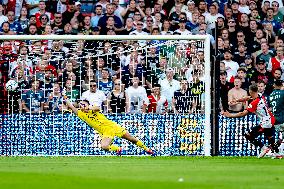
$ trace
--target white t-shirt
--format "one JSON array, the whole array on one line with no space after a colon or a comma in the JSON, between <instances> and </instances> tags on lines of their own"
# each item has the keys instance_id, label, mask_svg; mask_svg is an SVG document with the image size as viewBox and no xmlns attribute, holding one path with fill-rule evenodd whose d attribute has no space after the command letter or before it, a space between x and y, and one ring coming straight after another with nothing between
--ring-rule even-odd
<instances>
[{"instance_id":1,"label":"white t-shirt","mask_svg":"<svg viewBox=\"0 0 284 189\"><path fill-rule=\"evenodd\" d=\"M0 17L0 25L1 27L3 23L9 20L8 19L6 16L2 15Z\"/></svg>"},{"instance_id":2,"label":"white t-shirt","mask_svg":"<svg viewBox=\"0 0 284 189\"><path fill-rule=\"evenodd\" d=\"M247 6L247 5L243 7L241 6L240 5L238 9L240 13L244 13L249 14L251 13L251 9L250 11L249 6Z\"/></svg>"},{"instance_id":3,"label":"white t-shirt","mask_svg":"<svg viewBox=\"0 0 284 189\"><path fill-rule=\"evenodd\" d=\"M239 64L236 62L231 60L229 61L223 60L223 62L224 62L227 74L227 81L230 81L231 77L233 76L233 77L237 75L237 71L239 67Z\"/></svg>"},{"instance_id":4,"label":"white t-shirt","mask_svg":"<svg viewBox=\"0 0 284 189\"><path fill-rule=\"evenodd\" d=\"M191 35L192 34L189 30L185 29L186 30L182 31L179 29L175 30L175 32L177 32L181 34L182 35Z\"/></svg>"},{"instance_id":5,"label":"white t-shirt","mask_svg":"<svg viewBox=\"0 0 284 189\"><path fill-rule=\"evenodd\" d=\"M215 15L211 15L210 13L204 14L206 13L202 14L205 16L205 21L207 24L209 29L211 29L215 28L215 23L218 17L220 17L224 18L224 16L222 14L218 13Z\"/></svg>"},{"instance_id":6,"label":"white t-shirt","mask_svg":"<svg viewBox=\"0 0 284 189\"><path fill-rule=\"evenodd\" d=\"M82 100L88 100L91 106L92 105L99 106L100 108L102 107L102 103L106 100L106 96L105 96L104 92L97 89L95 93L91 92L89 91L91 90L86 91L83 93L82 94Z\"/></svg>"},{"instance_id":7,"label":"white t-shirt","mask_svg":"<svg viewBox=\"0 0 284 189\"><path fill-rule=\"evenodd\" d=\"M139 86L136 88L135 88L132 86L129 87L125 90L127 91L125 91L129 98L128 104L129 102L130 106L130 113L142 113L142 108L144 104L149 104L149 102L147 96L146 89L144 87L140 86Z\"/></svg>"},{"instance_id":8,"label":"white t-shirt","mask_svg":"<svg viewBox=\"0 0 284 189\"><path fill-rule=\"evenodd\" d=\"M173 79L170 83L166 77L165 79L161 80L159 80L159 84L161 85L161 95L165 96L169 104L169 109L171 110L172 97L174 96L174 92L180 89L180 82L174 79Z\"/></svg>"}]
</instances>

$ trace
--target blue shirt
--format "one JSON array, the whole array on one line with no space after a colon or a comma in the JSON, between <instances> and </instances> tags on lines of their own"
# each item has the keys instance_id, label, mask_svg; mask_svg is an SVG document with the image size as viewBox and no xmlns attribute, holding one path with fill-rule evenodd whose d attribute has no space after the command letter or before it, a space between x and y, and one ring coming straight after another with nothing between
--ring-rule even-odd
<instances>
[{"instance_id":1,"label":"blue shirt","mask_svg":"<svg viewBox=\"0 0 284 189\"><path fill-rule=\"evenodd\" d=\"M45 102L44 101L44 95L43 91L37 91L35 92L31 90L27 91L27 92L22 94L22 99L25 103L25 104L30 111L40 112L38 111L40 111L41 103Z\"/></svg>"},{"instance_id":2,"label":"blue shirt","mask_svg":"<svg viewBox=\"0 0 284 189\"><path fill-rule=\"evenodd\" d=\"M99 81L98 84L99 90L103 91L106 97L107 96L108 96L112 90L113 88L113 81L103 82L104 81Z\"/></svg>"}]
</instances>

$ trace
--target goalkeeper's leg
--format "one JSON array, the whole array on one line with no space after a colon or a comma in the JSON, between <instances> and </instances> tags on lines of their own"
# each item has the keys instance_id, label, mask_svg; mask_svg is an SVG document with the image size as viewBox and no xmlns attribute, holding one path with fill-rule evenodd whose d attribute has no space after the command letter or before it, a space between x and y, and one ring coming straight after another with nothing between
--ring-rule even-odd
<instances>
[{"instance_id":1,"label":"goalkeeper's leg","mask_svg":"<svg viewBox=\"0 0 284 189\"><path fill-rule=\"evenodd\" d=\"M149 148L140 140L131 135L131 134L127 132L121 137L131 142L144 150L149 154L153 156L155 156L155 152Z\"/></svg>"}]
</instances>

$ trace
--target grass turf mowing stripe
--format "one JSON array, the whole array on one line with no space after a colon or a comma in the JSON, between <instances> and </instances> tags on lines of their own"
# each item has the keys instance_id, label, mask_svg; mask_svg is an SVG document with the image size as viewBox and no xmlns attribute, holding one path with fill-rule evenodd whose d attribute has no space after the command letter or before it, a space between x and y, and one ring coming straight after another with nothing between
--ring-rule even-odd
<instances>
[{"instance_id":1,"label":"grass turf mowing stripe","mask_svg":"<svg viewBox=\"0 0 284 189\"><path fill-rule=\"evenodd\" d=\"M162 188L213 188L224 189L230 188L235 189L246 188L255 188L259 189L270 188L282 188L284 179L283 170L284 166L282 160L260 159L253 157L159 157L155 158L149 157L45 157L0 157L0 184L1 188L47 188L51 189L62 188L122 188L126 189L141 188L153 188L157 189Z\"/></svg>"}]
</instances>

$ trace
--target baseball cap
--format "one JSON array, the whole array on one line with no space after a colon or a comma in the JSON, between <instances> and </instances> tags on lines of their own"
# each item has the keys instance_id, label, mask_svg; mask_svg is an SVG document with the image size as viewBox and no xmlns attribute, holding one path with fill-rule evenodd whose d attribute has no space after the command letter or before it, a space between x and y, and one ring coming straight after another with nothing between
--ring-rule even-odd
<instances>
[{"instance_id":1,"label":"baseball cap","mask_svg":"<svg viewBox=\"0 0 284 189\"><path fill-rule=\"evenodd\" d=\"M195 2L191 0L189 0L187 3L187 5L191 4L195 4Z\"/></svg>"},{"instance_id":2,"label":"baseball cap","mask_svg":"<svg viewBox=\"0 0 284 189\"><path fill-rule=\"evenodd\" d=\"M79 2L75 2L75 6L81 5L81 3Z\"/></svg>"},{"instance_id":3,"label":"baseball cap","mask_svg":"<svg viewBox=\"0 0 284 189\"><path fill-rule=\"evenodd\" d=\"M256 62L256 64L265 64L265 63L264 59L258 59Z\"/></svg>"},{"instance_id":4,"label":"baseball cap","mask_svg":"<svg viewBox=\"0 0 284 189\"><path fill-rule=\"evenodd\" d=\"M99 31L101 30L97 27L94 27L93 30L95 32Z\"/></svg>"},{"instance_id":5,"label":"baseball cap","mask_svg":"<svg viewBox=\"0 0 284 189\"><path fill-rule=\"evenodd\" d=\"M232 4L240 4L236 1L232 1L231 5Z\"/></svg>"},{"instance_id":6,"label":"baseball cap","mask_svg":"<svg viewBox=\"0 0 284 189\"><path fill-rule=\"evenodd\" d=\"M249 55L247 55L246 54L245 59L251 59L253 58Z\"/></svg>"},{"instance_id":7,"label":"baseball cap","mask_svg":"<svg viewBox=\"0 0 284 189\"><path fill-rule=\"evenodd\" d=\"M174 72L174 69L170 67L169 66L166 70L166 72Z\"/></svg>"},{"instance_id":8,"label":"baseball cap","mask_svg":"<svg viewBox=\"0 0 284 189\"><path fill-rule=\"evenodd\" d=\"M224 52L224 53L229 52L231 55L232 53L230 49L226 49Z\"/></svg>"}]
</instances>

